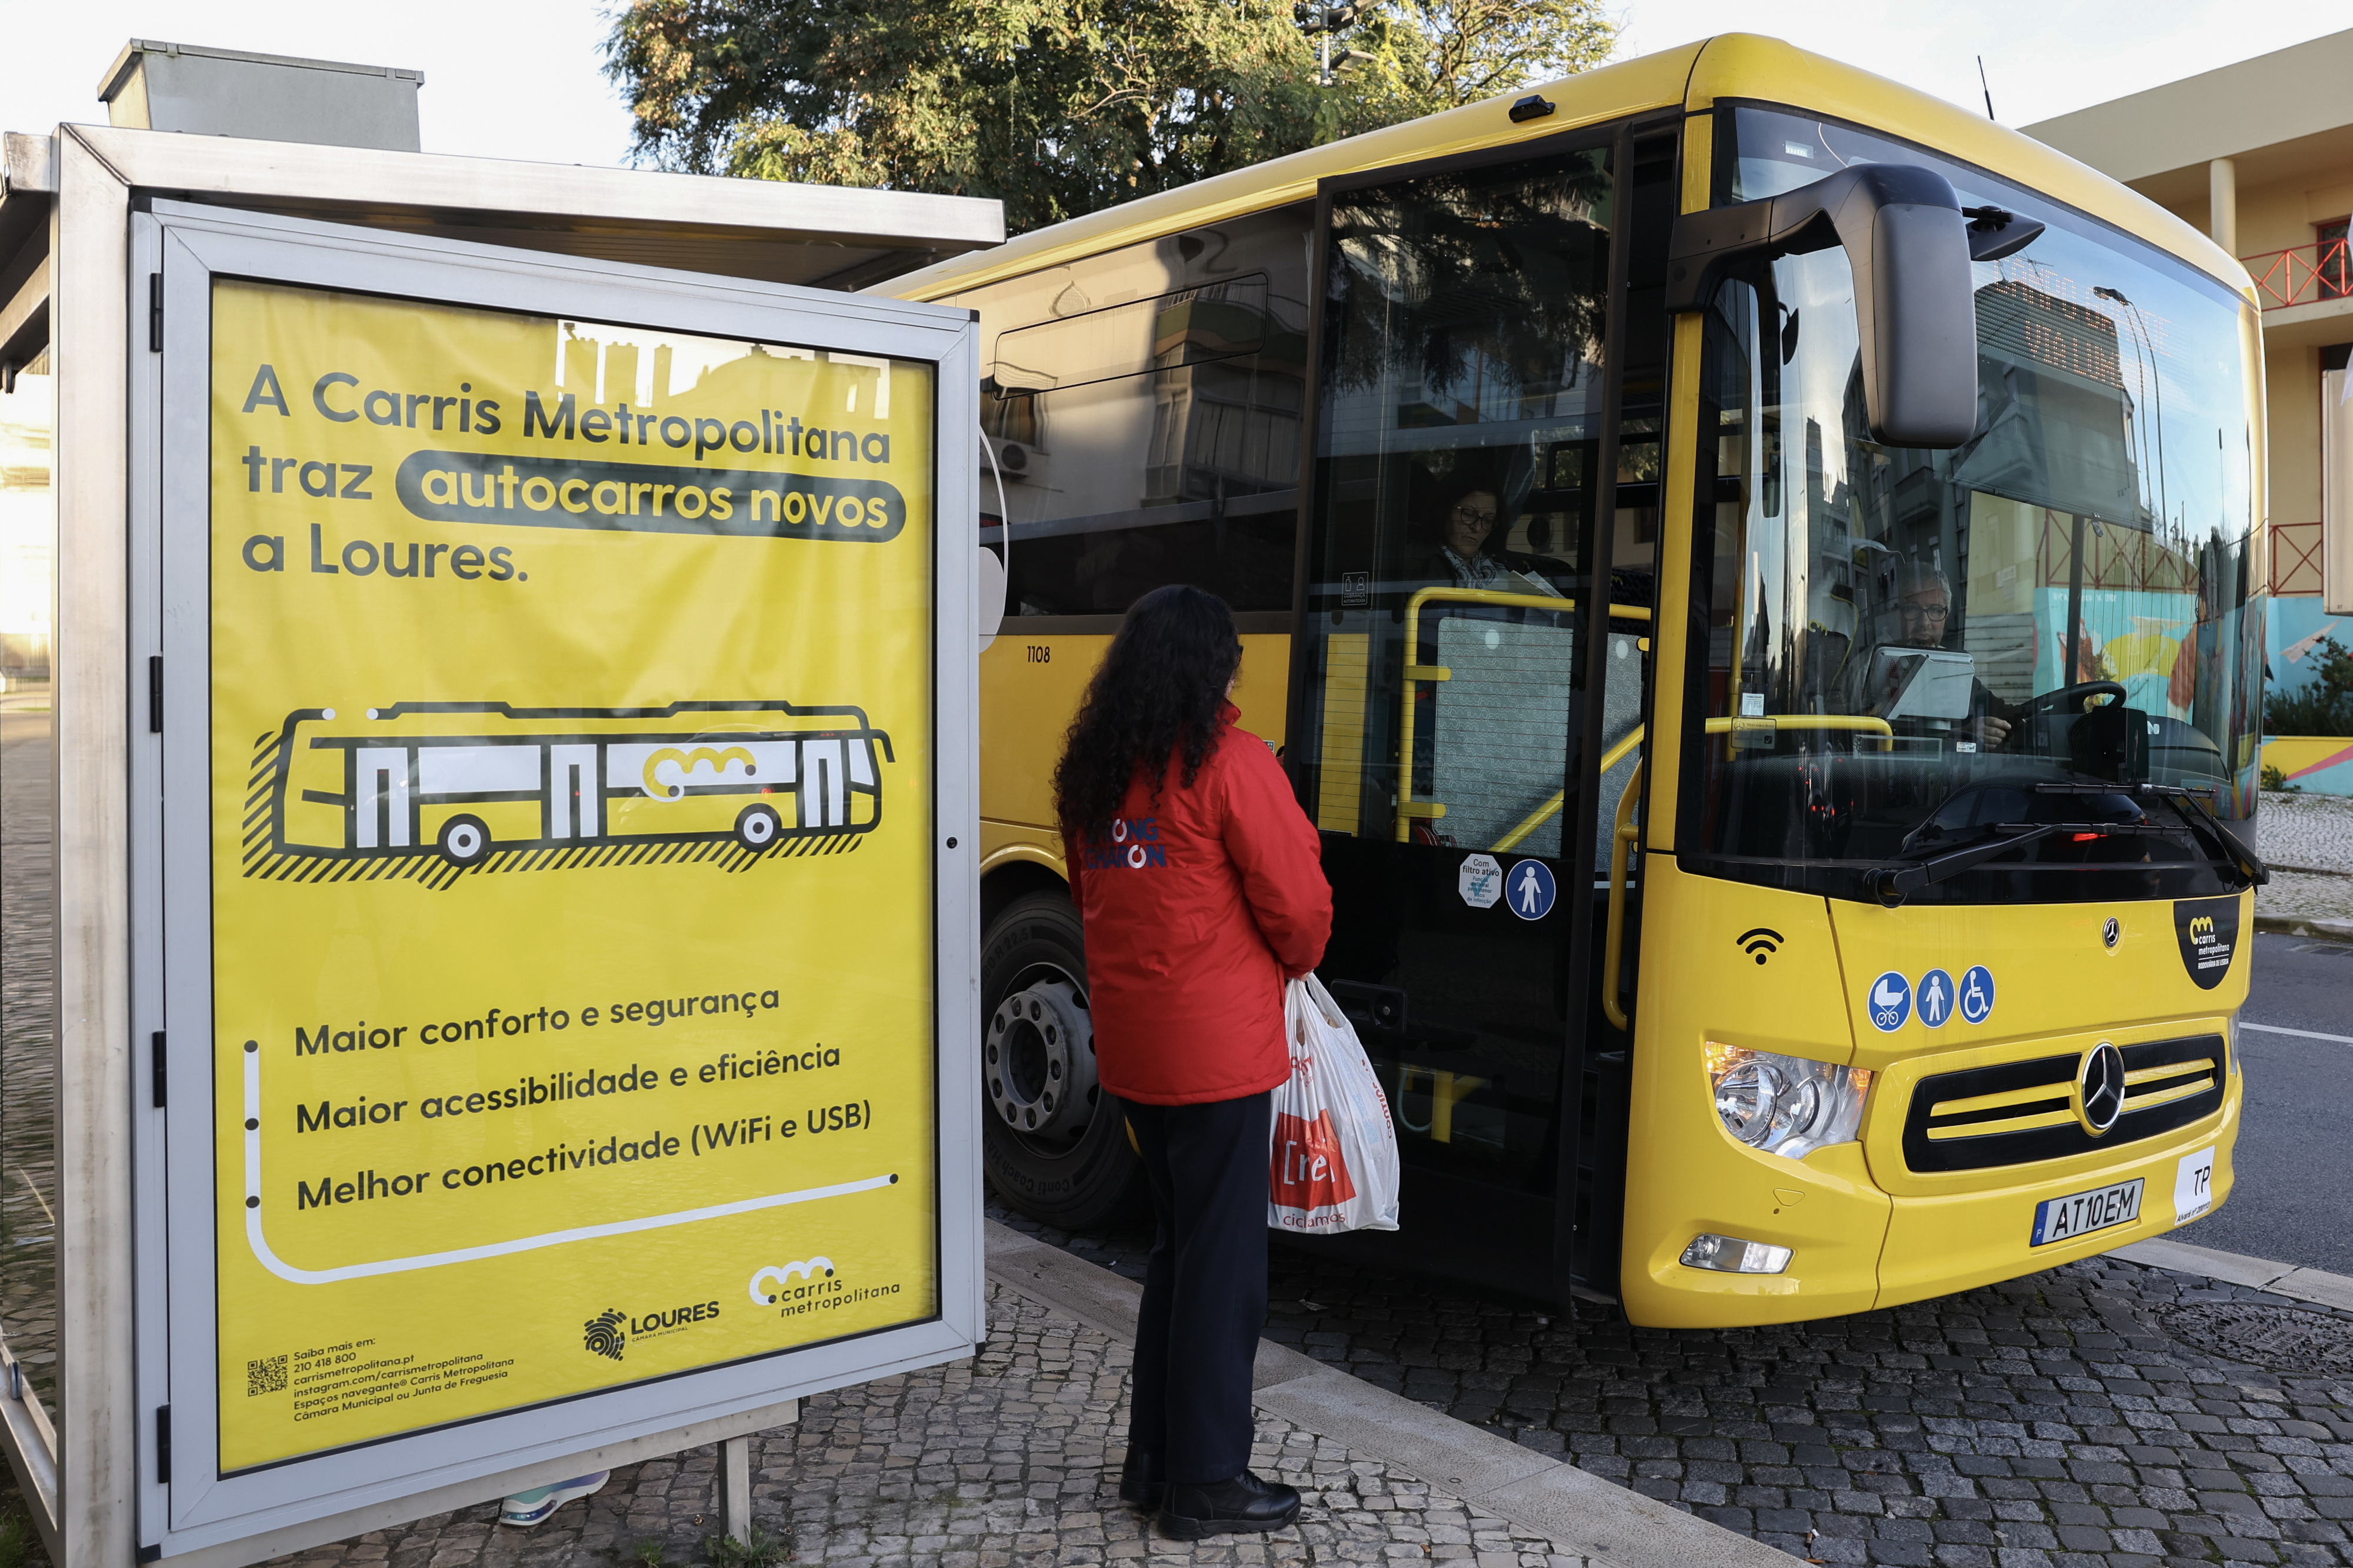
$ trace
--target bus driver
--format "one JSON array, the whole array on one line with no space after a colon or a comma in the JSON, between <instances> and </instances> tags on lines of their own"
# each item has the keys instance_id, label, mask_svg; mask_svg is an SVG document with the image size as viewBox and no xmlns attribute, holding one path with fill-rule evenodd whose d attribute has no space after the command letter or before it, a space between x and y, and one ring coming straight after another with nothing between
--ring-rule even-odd
<instances>
[{"instance_id":1,"label":"bus driver","mask_svg":"<svg viewBox=\"0 0 2353 1568\"><path fill-rule=\"evenodd\" d=\"M1934 648L1944 648L1947 637L1952 594L1948 579L1939 567L1906 562L1900 570L1897 605L1902 623L1897 646ZM1978 744L1989 751L2002 747L2023 711L1992 693L1983 683L1973 677L1968 729Z\"/></svg>"}]
</instances>

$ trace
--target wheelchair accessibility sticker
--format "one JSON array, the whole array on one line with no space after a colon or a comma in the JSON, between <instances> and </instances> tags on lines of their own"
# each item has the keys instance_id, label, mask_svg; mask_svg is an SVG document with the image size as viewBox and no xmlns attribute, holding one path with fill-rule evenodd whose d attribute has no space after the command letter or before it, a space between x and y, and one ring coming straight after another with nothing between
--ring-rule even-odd
<instances>
[{"instance_id":1,"label":"wheelchair accessibility sticker","mask_svg":"<svg viewBox=\"0 0 2353 1568\"><path fill-rule=\"evenodd\" d=\"M516 709L501 703L409 703L366 710L364 719L339 721L334 709L299 709L256 742L249 797L268 804L246 832L244 875L267 879L420 879L444 888L466 872L714 860L724 870L743 870L767 856L850 851L881 822L881 764L892 761L889 735L869 726L862 709L754 700L678 703L657 709Z\"/></svg>"},{"instance_id":2,"label":"wheelchair accessibility sticker","mask_svg":"<svg viewBox=\"0 0 2353 1568\"><path fill-rule=\"evenodd\" d=\"M1982 1025L1989 1016L1995 1002L1995 984L1989 969L1978 964L1968 969L1960 982L1957 1006L1963 1020L1971 1025Z\"/></svg>"}]
</instances>

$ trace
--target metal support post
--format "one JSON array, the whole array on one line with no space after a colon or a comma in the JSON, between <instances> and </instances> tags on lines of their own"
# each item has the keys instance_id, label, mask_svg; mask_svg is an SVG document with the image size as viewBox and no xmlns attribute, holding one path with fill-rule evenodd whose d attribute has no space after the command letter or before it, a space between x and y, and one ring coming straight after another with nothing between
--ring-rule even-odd
<instances>
[{"instance_id":1,"label":"metal support post","mask_svg":"<svg viewBox=\"0 0 2353 1568\"><path fill-rule=\"evenodd\" d=\"M727 1438L719 1445L719 1509L723 1533L739 1542L749 1543L753 1523L750 1474L749 1436Z\"/></svg>"}]
</instances>

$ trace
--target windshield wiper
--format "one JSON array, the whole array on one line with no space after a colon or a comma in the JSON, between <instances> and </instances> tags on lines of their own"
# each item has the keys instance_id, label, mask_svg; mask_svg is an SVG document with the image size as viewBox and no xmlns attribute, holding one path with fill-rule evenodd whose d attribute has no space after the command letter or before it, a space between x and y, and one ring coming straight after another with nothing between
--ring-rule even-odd
<instances>
[{"instance_id":1,"label":"windshield wiper","mask_svg":"<svg viewBox=\"0 0 2353 1568\"><path fill-rule=\"evenodd\" d=\"M2267 885L2271 876L2264 862L2212 809L2220 792L2214 789L2147 784L2120 784L2045 781L2034 785L2039 793L2087 795L2119 795L2138 800L2156 798L2167 800L2208 850L2210 861L2254 886Z\"/></svg>"},{"instance_id":2,"label":"windshield wiper","mask_svg":"<svg viewBox=\"0 0 2353 1568\"><path fill-rule=\"evenodd\" d=\"M2064 781L2039 781L2032 786L2037 793L2093 796L2116 795L2137 800L2151 798L2211 800L2216 792L2211 789L2144 783L2134 784Z\"/></svg>"},{"instance_id":3,"label":"windshield wiper","mask_svg":"<svg viewBox=\"0 0 2353 1568\"><path fill-rule=\"evenodd\" d=\"M2058 823L1991 825L1989 831L2001 836L1911 864L1881 866L1863 873L1864 891L1887 908L1900 907L1911 893L2000 856L2006 852L2061 833L2082 837L2110 837L2162 832L2161 828L2148 823Z\"/></svg>"},{"instance_id":4,"label":"windshield wiper","mask_svg":"<svg viewBox=\"0 0 2353 1568\"><path fill-rule=\"evenodd\" d=\"M2209 856L2228 873L2234 872L2251 886L2265 886L2271 879L2268 868L2253 850L2214 814L2210 798L2190 795L2186 798L2174 798L2170 802L2190 829L2203 842L2211 842L2221 853ZM2193 809L2190 801L2196 800L2199 809Z\"/></svg>"}]
</instances>

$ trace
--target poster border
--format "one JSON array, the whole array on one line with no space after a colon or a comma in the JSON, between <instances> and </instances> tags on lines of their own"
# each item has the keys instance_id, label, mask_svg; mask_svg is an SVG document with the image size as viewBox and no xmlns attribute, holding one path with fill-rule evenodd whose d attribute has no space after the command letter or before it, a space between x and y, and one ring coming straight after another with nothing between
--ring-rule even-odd
<instances>
[{"instance_id":1,"label":"poster border","mask_svg":"<svg viewBox=\"0 0 2353 1568\"><path fill-rule=\"evenodd\" d=\"M149 731L146 679L129 681L132 749L134 1041L177 1023L164 1062L182 1091L169 1107L132 1114L142 1558L177 1555L613 1444L635 1443L821 1390L968 1355L985 1332L977 1126L977 1058L960 1046L977 1037L976 650L969 542L947 521L976 509L972 465L944 462L977 420L977 332L966 310L372 230L162 200L134 217L132 296L143 306L149 275L159 278L161 356L134 331L132 353L132 665L164 658L163 734ZM209 575L201 556L210 534L211 285L226 277L436 304L582 319L923 361L934 366L932 748L934 1239L936 1316L411 1431L225 1474L218 1469L210 988ZM172 1479L158 1480L155 1408L173 1409ZM195 973L202 1007L165 982ZM194 540L199 570L175 570ZM190 910L206 941L189 942Z\"/></svg>"}]
</instances>

